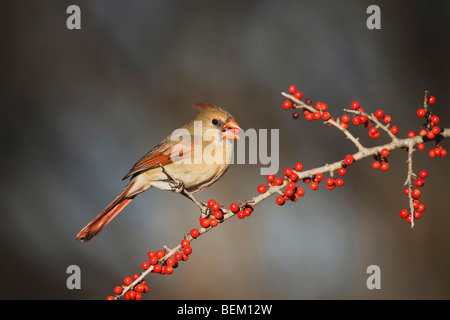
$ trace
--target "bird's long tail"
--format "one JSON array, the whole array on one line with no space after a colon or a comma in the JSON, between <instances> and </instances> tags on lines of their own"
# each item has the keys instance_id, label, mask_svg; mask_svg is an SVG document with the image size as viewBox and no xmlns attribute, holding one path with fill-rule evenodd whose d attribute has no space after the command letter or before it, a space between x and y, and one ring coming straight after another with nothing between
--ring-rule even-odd
<instances>
[{"instance_id":1,"label":"bird's long tail","mask_svg":"<svg viewBox=\"0 0 450 320\"><path fill-rule=\"evenodd\" d=\"M122 193L101 212L88 224L78 233L75 239L84 242L86 242L93 238L96 235L124 209L134 198L136 196L127 197L127 192L132 188L133 183L130 183L125 189Z\"/></svg>"}]
</instances>

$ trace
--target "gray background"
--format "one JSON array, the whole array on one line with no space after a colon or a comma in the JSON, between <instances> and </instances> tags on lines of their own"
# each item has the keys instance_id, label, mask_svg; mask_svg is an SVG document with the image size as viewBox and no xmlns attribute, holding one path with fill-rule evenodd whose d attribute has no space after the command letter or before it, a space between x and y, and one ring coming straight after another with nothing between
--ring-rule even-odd
<instances>
[{"instance_id":1,"label":"gray background","mask_svg":"<svg viewBox=\"0 0 450 320\"><path fill-rule=\"evenodd\" d=\"M124 188L123 176L137 160L164 137L196 115L191 105L197 102L213 103L228 109L243 128L280 128L280 169L300 161L308 168L336 161L355 150L353 145L334 129L291 118L291 112L282 110L280 93L293 83L312 101L325 101L335 117L355 99L370 113L382 107L400 129L399 137L419 128L421 121L414 115L426 89L438 98L434 109L448 128L450 99L448 91L450 44L449 1L126 1L98 0L92 1L4 1L0 12L2 49L0 137L2 145L0 195L1 299L104 299L125 276L138 272L149 251L178 244L183 234L198 225L198 210L186 198L155 189L140 196L99 235L86 245L74 240L75 234ZM450 250L448 195L449 159L429 159L426 151L415 154L414 171L430 171L421 199L428 208L413 230L397 213L408 204L402 188L406 175L406 152L396 151L389 158L389 172L372 171L370 158L355 164L347 171L344 187L328 192L322 185L317 193L309 190L302 200L279 208L272 198L259 205L251 217L241 221L234 218L193 243L193 255L170 276L152 275L146 279L151 291L144 299L450 299ZM202 202L212 198L224 204L251 198L265 178L259 175L260 165L234 165L220 181L197 196ZM382 30L369 31L366 27L366 9L371 3L381 6ZM79 4L82 15L82 30L69 31L66 26L68 4ZM381 267L381 290L366 289L366 268L373 263ZM73 264L80 266L82 290L66 289L66 267ZM374 145L362 127L351 129L367 146Z\"/></svg>"}]
</instances>

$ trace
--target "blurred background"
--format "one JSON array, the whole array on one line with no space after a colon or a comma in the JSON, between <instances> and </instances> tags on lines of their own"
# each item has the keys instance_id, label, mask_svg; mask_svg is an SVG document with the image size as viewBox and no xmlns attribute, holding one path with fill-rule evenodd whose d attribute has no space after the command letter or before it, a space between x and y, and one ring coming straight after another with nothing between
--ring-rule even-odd
<instances>
[{"instance_id":1,"label":"blurred background","mask_svg":"<svg viewBox=\"0 0 450 320\"><path fill-rule=\"evenodd\" d=\"M127 185L121 179L138 159L171 132L195 116L193 102L215 103L229 110L243 129L280 129L280 170L301 161L307 169L339 160L356 148L335 129L293 118L292 112L283 110L281 93L293 84L309 99L326 102L332 115L337 116L356 99L368 113L381 108L390 114L402 137L422 124L415 114L427 89L437 98L433 108L444 128L450 126L449 100L450 1L165 1L111 0L81 1L46 1L4 1L0 12L2 48L0 126L2 151L1 208L0 223L2 280L0 294L1 299L105 299L125 277L139 271L148 251L175 246L190 229L198 226L198 209L181 195L154 189L137 197L101 234L86 244L73 240L77 233ZM407 172L405 151L395 151L389 157L389 172L373 171L370 158L354 164L346 173L344 186L329 192L322 185L316 193L307 188L302 200L279 207L272 198L258 205L252 216L242 221L234 218L192 243L193 255L169 276L151 275L145 279L151 290L143 299L450 299L450 263L449 158L430 158L427 151L414 153L414 172L426 169L430 173L420 199L428 208L413 229L397 214L408 202L402 191ZM222 179L196 197L203 202L212 198L224 205L251 198L266 178L259 174L262 164L233 165ZM381 7L381 30L366 29L367 7L373 3ZM66 29L67 8L71 3L81 7L81 30ZM67 266L78 265L81 269L81 290L67 290ZM374 264L381 268L381 290L368 290L366 268ZM366 146L374 145L363 128L350 127ZM377 143L388 142L383 136Z\"/></svg>"}]
</instances>

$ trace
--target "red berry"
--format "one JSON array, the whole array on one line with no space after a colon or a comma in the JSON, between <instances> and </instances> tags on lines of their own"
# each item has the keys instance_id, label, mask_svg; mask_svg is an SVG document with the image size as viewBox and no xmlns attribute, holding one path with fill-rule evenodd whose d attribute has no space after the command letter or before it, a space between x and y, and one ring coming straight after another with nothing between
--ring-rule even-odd
<instances>
[{"instance_id":1,"label":"red berry","mask_svg":"<svg viewBox=\"0 0 450 320\"><path fill-rule=\"evenodd\" d=\"M317 190L319 185L318 184L317 182L313 182L310 184L310 188L313 190Z\"/></svg>"},{"instance_id":2,"label":"red berry","mask_svg":"<svg viewBox=\"0 0 450 320\"><path fill-rule=\"evenodd\" d=\"M252 212L253 211L249 208L245 208L244 211L243 210L245 216L250 216Z\"/></svg>"},{"instance_id":3,"label":"red berry","mask_svg":"<svg viewBox=\"0 0 450 320\"><path fill-rule=\"evenodd\" d=\"M124 277L124 283L127 287L128 286L133 282L133 279L130 277L126 277L125 279Z\"/></svg>"},{"instance_id":4,"label":"red berry","mask_svg":"<svg viewBox=\"0 0 450 320\"><path fill-rule=\"evenodd\" d=\"M399 129L398 128L397 126L392 126L390 130L392 132L390 133L397 134Z\"/></svg>"},{"instance_id":5,"label":"red berry","mask_svg":"<svg viewBox=\"0 0 450 320\"><path fill-rule=\"evenodd\" d=\"M407 136L410 138L414 137L416 135L414 131L410 131L410 133L409 131Z\"/></svg>"},{"instance_id":6,"label":"red berry","mask_svg":"<svg viewBox=\"0 0 450 320\"><path fill-rule=\"evenodd\" d=\"M346 173L346 169L344 168L339 168L338 170L338 174L342 176L344 176Z\"/></svg>"},{"instance_id":7,"label":"red berry","mask_svg":"<svg viewBox=\"0 0 450 320\"><path fill-rule=\"evenodd\" d=\"M213 227L217 226L218 224L218 220L215 218L211 218L210 221L210 226Z\"/></svg>"},{"instance_id":8,"label":"red berry","mask_svg":"<svg viewBox=\"0 0 450 320\"><path fill-rule=\"evenodd\" d=\"M435 115L434 114L431 118L431 121L435 124L437 124L439 121L439 117Z\"/></svg>"},{"instance_id":9,"label":"red berry","mask_svg":"<svg viewBox=\"0 0 450 320\"><path fill-rule=\"evenodd\" d=\"M204 218L201 218L200 221L200 225L205 228L209 227L209 223L210 224L208 219Z\"/></svg>"},{"instance_id":10,"label":"red berry","mask_svg":"<svg viewBox=\"0 0 450 320\"><path fill-rule=\"evenodd\" d=\"M312 100L310 98L306 98L305 101L305 102L307 105L311 105L312 104Z\"/></svg>"},{"instance_id":11,"label":"red berry","mask_svg":"<svg viewBox=\"0 0 450 320\"><path fill-rule=\"evenodd\" d=\"M423 143L419 143L417 146L419 150L424 150L425 149L425 145Z\"/></svg>"},{"instance_id":12,"label":"red berry","mask_svg":"<svg viewBox=\"0 0 450 320\"><path fill-rule=\"evenodd\" d=\"M171 266L166 266L166 270L165 273L168 274L172 274L173 272L173 267Z\"/></svg>"},{"instance_id":13,"label":"red berry","mask_svg":"<svg viewBox=\"0 0 450 320\"><path fill-rule=\"evenodd\" d=\"M298 119L299 118L299 114L296 112L294 112L292 116L294 120L295 119Z\"/></svg>"},{"instance_id":14,"label":"red berry","mask_svg":"<svg viewBox=\"0 0 450 320\"><path fill-rule=\"evenodd\" d=\"M294 94L294 97L297 99L301 99L302 97L302 92L298 91L297 90Z\"/></svg>"},{"instance_id":15,"label":"red berry","mask_svg":"<svg viewBox=\"0 0 450 320\"><path fill-rule=\"evenodd\" d=\"M344 160L344 162L346 165L350 165L352 164L354 160L353 156L349 154L349 155L346 156Z\"/></svg>"},{"instance_id":16,"label":"red berry","mask_svg":"<svg viewBox=\"0 0 450 320\"><path fill-rule=\"evenodd\" d=\"M424 184L424 180L421 178L416 178L414 182L414 184L418 187L422 187Z\"/></svg>"},{"instance_id":17,"label":"red berry","mask_svg":"<svg viewBox=\"0 0 450 320\"><path fill-rule=\"evenodd\" d=\"M213 204L212 209L215 210L219 210L220 208L220 206L217 202Z\"/></svg>"},{"instance_id":18,"label":"red berry","mask_svg":"<svg viewBox=\"0 0 450 320\"><path fill-rule=\"evenodd\" d=\"M426 136L427 136L428 139L434 139L435 138L435 134L431 131L428 131Z\"/></svg>"},{"instance_id":19,"label":"red berry","mask_svg":"<svg viewBox=\"0 0 450 320\"><path fill-rule=\"evenodd\" d=\"M304 193L305 193L303 188L299 187L298 188L297 186L296 191L295 193L300 197L304 195Z\"/></svg>"},{"instance_id":20,"label":"red berry","mask_svg":"<svg viewBox=\"0 0 450 320\"><path fill-rule=\"evenodd\" d=\"M289 189L294 189L295 187L295 183L293 182L289 182L286 187Z\"/></svg>"},{"instance_id":21,"label":"red berry","mask_svg":"<svg viewBox=\"0 0 450 320\"><path fill-rule=\"evenodd\" d=\"M417 209L419 212L423 212L425 209L425 205L423 204L419 204L417 208Z\"/></svg>"},{"instance_id":22,"label":"red berry","mask_svg":"<svg viewBox=\"0 0 450 320\"><path fill-rule=\"evenodd\" d=\"M420 190L416 189L415 188L412 192L412 197L415 198L419 198L421 194Z\"/></svg>"},{"instance_id":23,"label":"red berry","mask_svg":"<svg viewBox=\"0 0 450 320\"><path fill-rule=\"evenodd\" d=\"M359 102L355 101L354 100L351 104L351 109L356 110L358 109L360 105L359 106Z\"/></svg>"},{"instance_id":24,"label":"red berry","mask_svg":"<svg viewBox=\"0 0 450 320\"><path fill-rule=\"evenodd\" d=\"M151 272L156 273L160 273L162 270L162 266L158 264L156 264L155 266L154 264L153 271Z\"/></svg>"},{"instance_id":25,"label":"red berry","mask_svg":"<svg viewBox=\"0 0 450 320\"><path fill-rule=\"evenodd\" d=\"M409 223L413 222L412 221L412 219L411 215L409 215L406 217L406 221Z\"/></svg>"},{"instance_id":26,"label":"red berry","mask_svg":"<svg viewBox=\"0 0 450 320\"><path fill-rule=\"evenodd\" d=\"M223 215L223 212L220 210L215 210L213 214L216 219L222 219Z\"/></svg>"},{"instance_id":27,"label":"red berry","mask_svg":"<svg viewBox=\"0 0 450 320\"><path fill-rule=\"evenodd\" d=\"M173 267L175 265L176 261L174 258L168 258L166 262L167 266L171 266Z\"/></svg>"},{"instance_id":28,"label":"red berry","mask_svg":"<svg viewBox=\"0 0 450 320\"><path fill-rule=\"evenodd\" d=\"M376 169L380 168L380 162L378 161L374 161L372 164L372 168L376 170Z\"/></svg>"},{"instance_id":29,"label":"red berry","mask_svg":"<svg viewBox=\"0 0 450 320\"><path fill-rule=\"evenodd\" d=\"M155 252L153 251L149 251L148 254L149 259L151 257L155 257Z\"/></svg>"},{"instance_id":30,"label":"red berry","mask_svg":"<svg viewBox=\"0 0 450 320\"><path fill-rule=\"evenodd\" d=\"M321 114L320 113L316 111L316 112L313 113L313 117L315 120L319 120L321 118Z\"/></svg>"},{"instance_id":31,"label":"red berry","mask_svg":"<svg viewBox=\"0 0 450 320\"><path fill-rule=\"evenodd\" d=\"M288 176L294 171L292 169L288 167L289 168L285 168L284 173L287 177Z\"/></svg>"},{"instance_id":32,"label":"red berry","mask_svg":"<svg viewBox=\"0 0 450 320\"><path fill-rule=\"evenodd\" d=\"M125 294L125 298L128 300L134 300L136 296L136 292L135 292L131 290L132 291L130 291Z\"/></svg>"},{"instance_id":33,"label":"red berry","mask_svg":"<svg viewBox=\"0 0 450 320\"><path fill-rule=\"evenodd\" d=\"M157 251L156 252L156 258L161 259L163 256L164 258L165 253L163 252L165 251L159 250Z\"/></svg>"},{"instance_id":34,"label":"red berry","mask_svg":"<svg viewBox=\"0 0 450 320\"><path fill-rule=\"evenodd\" d=\"M426 113L425 109L421 108L420 107L417 111L417 116L420 117L424 117Z\"/></svg>"},{"instance_id":35,"label":"red berry","mask_svg":"<svg viewBox=\"0 0 450 320\"><path fill-rule=\"evenodd\" d=\"M158 262L158 258L155 257L157 256L154 256L149 258L149 263L152 265L156 265Z\"/></svg>"},{"instance_id":36,"label":"red berry","mask_svg":"<svg viewBox=\"0 0 450 320\"><path fill-rule=\"evenodd\" d=\"M434 126L431 131L432 131L433 134L437 135L439 134L441 130L438 126Z\"/></svg>"},{"instance_id":37,"label":"red berry","mask_svg":"<svg viewBox=\"0 0 450 320\"><path fill-rule=\"evenodd\" d=\"M332 178L327 178L325 182L326 184L326 185L330 186L335 184L334 179Z\"/></svg>"},{"instance_id":38,"label":"red berry","mask_svg":"<svg viewBox=\"0 0 450 320\"><path fill-rule=\"evenodd\" d=\"M429 96L428 99L428 103L432 104L435 103L435 99L436 100L434 96Z\"/></svg>"},{"instance_id":39,"label":"red berry","mask_svg":"<svg viewBox=\"0 0 450 320\"><path fill-rule=\"evenodd\" d=\"M382 110L377 110L375 114L376 117L379 118L383 117L384 113Z\"/></svg>"},{"instance_id":40,"label":"red berry","mask_svg":"<svg viewBox=\"0 0 450 320\"><path fill-rule=\"evenodd\" d=\"M387 157L389 154L389 150L385 148L381 150L381 154L383 157Z\"/></svg>"},{"instance_id":41,"label":"red berry","mask_svg":"<svg viewBox=\"0 0 450 320\"><path fill-rule=\"evenodd\" d=\"M268 182L273 182L275 180L275 176L272 174L269 175L268 174L266 178Z\"/></svg>"},{"instance_id":42,"label":"red berry","mask_svg":"<svg viewBox=\"0 0 450 320\"><path fill-rule=\"evenodd\" d=\"M215 200L212 199L208 201L207 206L210 208L212 208L215 203L216 203Z\"/></svg>"},{"instance_id":43,"label":"red berry","mask_svg":"<svg viewBox=\"0 0 450 320\"><path fill-rule=\"evenodd\" d=\"M351 120L350 119L349 115L343 115L341 118L342 122L347 123Z\"/></svg>"},{"instance_id":44,"label":"red berry","mask_svg":"<svg viewBox=\"0 0 450 320\"><path fill-rule=\"evenodd\" d=\"M387 124L391 122L391 117L389 115L385 115L384 120L383 118L383 122Z\"/></svg>"},{"instance_id":45,"label":"red berry","mask_svg":"<svg viewBox=\"0 0 450 320\"><path fill-rule=\"evenodd\" d=\"M185 239L180 242L182 243L180 243L183 248L191 246L190 245L190 241L186 239Z\"/></svg>"},{"instance_id":46,"label":"red berry","mask_svg":"<svg viewBox=\"0 0 450 320\"><path fill-rule=\"evenodd\" d=\"M266 186L262 185L259 185L257 189L260 194L261 192L261 194L266 192Z\"/></svg>"},{"instance_id":47,"label":"red berry","mask_svg":"<svg viewBox=\"0 0 450 320\"><path fill-rule=\"evenodd\" d=\"M174 259L178 261L182 259L183 254L180 252L176 252L174 255Z\"/></svg>"},{"instance_id":48,"label":"red berry","mask_svg":"<svg viewBox=\"0 0 450 320\"><path fill-rule=\"evenodd\" d=\"M230 206L230 210L235 213L236 212L239 210L239 206L235 203L232 203Z\"/></svg>"},{"instance_id":49,"label":"red berry","mask_svg":"<svg viewBox=\"0 0 450 320\"><path fill-rule=\"evenodd\" d=\"M105 299L108 300L114 300L116 299L112 296L109 296Z\"/></svg>"},{"instance_id":50,"label":"red berry","mask_svg":"<svg viewBox=\"0 0 450 320\"><path fill-rule=\"evenodd\" d=\"M420 219L421 217L421 212L416 211L414 214L414 218L416 219Z\"/></svg>"},{"instance_id":51,"label":"red berry","mask_svg":"<svg viewBox=\"0 0 450 320\"><path fill-rule=\"evenodd\" d=\"M331 117L331 116L329 112L324 112L322 115L322 119L325 121L329 120Z\"/></svg>"},{"instance_id":52,"label":"red berry","mask_svg":"<svg viewBox=\"0 0 450 320\"><path fill-rule=\"evenodd\" d=\"M342 178L336 178L334 182L336 186L341 186L345 183L344 182Z\"/></svg>"},{"instance_id":53,"label":"red berry","mask_svg":"<svg viewBox=\"0 0 450 320\"><path fill-rule=\"evenodd\" d=\"M423 170L421 172L420 170L419 176L423 179L427 178L428 176L428 175L427 171Z\"/></svg>"},{"instance_id":54,"label":"red berry","mask_svg":"<svg viewBox=\"0 0 450 320\"><path fill-rule=\"evenodd\" d=\"M423 128L419 130L419 135L422 136L426 136L427 132L426 129Z\"/></svg>"},{"instance_id":55,"label":"red berry","mask_svg":"<svg viewBox=\"0 0 450 320\"><path fill-rule=\"evenodd\" d=\"M199 235L199 230L195 228L193 229L192 229L190 233L193 238L197 238Z\"/></svg>"},{"instance_id":56,"label":"red berry","mask_svg":"<svg viewBox=\"0 0 450 320\"><path fill-rule=\"evenodd\" d=\"M302 171L303 168L303 164L301 163L296 163L294 167L297 172Z\"/></svg>"},{"instance_id":57,"label":"red berry","mask_svg":"<svg viewBox=\"0 0 450 320\"><path fill-rule=\"evenodd\" d=\"M297 90L295 86L294 85L290 85L288 89L289 92L291 93L295 93Z\"/></svg>"},{"instance_id":58,"label":"red berry","mask_svg":"<svg viewBox=\"0 0 450 320\"><path fill-rule=\"evenodd\" d=\"M290 197L294 194L294 190L289 188L285 190L284 193L286 196Z\"/></svg>"},{"instance_id":59,"label":"red berry","mask_svg":"<svg viewBox=\"0 0 450 320\"><path fill-rule=\"evenodd\" d=\"M292 102L289 100L285 100L282 105L282 107L286 110L290 109L292 106Z\"/></svg>"},{"instance_id":60,"label":"red berry","mask_svg":"<svg viewBox=\"0 0 450 320\"><path fill-rule=\"evenodd\" d=\"M365 115L360 115L359 118L359 122L362 123L366 123L368 119L367 118Z\"/></svg>"},{"instance_id":61,"label":"red berry","mask_svg":"<svg viewBox=\"0 0 450 320\"><path fill-rule=\"evenodd\" d=\"M192 252L192 247L187 247L183 249L183 253L187 255L190 255Z\"/></svg>"},{"instance_id":62,"label":"red berry","mask_svg":"<svg viewBox=\"0 0 450 320\"><path fill-rule=\"evenodd\" d=\"M276 199L276 203L279 205L283 205L285 203L285 199L281 196L278 196Z\"/></svg>"},{"instance_id":63,"label":"red berry","mask_svg":"<svg viewBox=\"0 0 450 320\"><path fill-rule=\"evenodd\" d=\"M400 211L400 217L402 218L406 218L408 215L409 214L407 210L403 209L401 210Z\"/></svg>"},{"instance_id":64,"label":"red berry","mask_svg":"<svg viewBox=\"0 0 450 320\"><path fill-rule=\"evenodd\" d=\"M245 213L243 211L239 211L237 214L238 218L241 219L245 218Z\"/></svg>"},{"instance_id":65,"label":"red berry","mask_svg":"<svg viewBox=\"0 0 450 320\"><path fill-rule=\"evenodd\" d=\"M355 125L359 125L360 124L360 120L359 117L355 117L352 119L352 123Z\"/></svg>"},{"instance_id":66,"label":"red berry","mask_svg":"<svg viewBox=\"0 0 450 320\"><path fill-rule=\"evenodd\" d=\"M275 184L279 186L280 185L284 182L283 181L281 178L276 178L275 180Z\"/></svg>"},{"instance_id":67,"label":"red berry","mask_svg":"<svg viewBox=\"0 0 450 320\"><path fill-rule=\"evenodd\" d=\"M117 295L121 294L123 290L124 289L120 286L116 286L114 289L114 293Z\"/></svg>"},{"instance_id":68,"label":"red berry","mask_svg":"<svg viewBox=\"0 0 450 320\"><path fill-rule=\"evenodd\" d=\"M299 178L297 174L296 173L292 173L289 175L289 179L293 182L298 182L299 180Z\"/></svg>"},{"instance_id":69,"label":"red berry","mask_svg":"<svg viewBox=\"0 0 450 320\"><path fill-rule=\"evenodd\" d=\"M380 165L380 169L383 171L387 171L389 168L389 166L387 162L383 161L382 161Z\"/></svg>"},{"instance_id":70,"label":"red berry","mask_svg":"<svg viewBox=\"0 0 450 320\"><path fill-rule=\"evenodd\" d=\"M141 265L142 269L145 270L149 269L150 265L148 262L143 262Z\"/></svg>"}]
</instances>

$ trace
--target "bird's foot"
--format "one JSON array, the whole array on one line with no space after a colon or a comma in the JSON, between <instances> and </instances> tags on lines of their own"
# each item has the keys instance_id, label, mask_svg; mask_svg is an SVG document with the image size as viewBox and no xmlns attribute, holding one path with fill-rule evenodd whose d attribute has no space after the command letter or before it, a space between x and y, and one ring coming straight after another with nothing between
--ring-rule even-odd
<instances>
[{"instance_id":1,"label":"bird's foot","mask_svg":"<svg viewBox=\"0 0 450 320\"><path fill-rule=\"evenodd\" d=\"M212 209L208 207L209 206L205 203L202 203L201 216L201 218L205 219L207 218L211 215L212 211Z\"/></svg>"},{"instance_id":2,"label":"bird's foot","mask_svg":"<svg viewBox=\"0 0 450 320\"><path fill-rule=\"evenodd\" d=\"M169 183L169 184L173 191L177 193L182 193L184 189L184 183L182 181L178 180L174 180Z\"/></svg>"},{"instance_id":3,"label":"bird's foot","mask_svg":"<svg viewBox=\"0 0 450 320\"><path fill-rule=\"evenodd\" d=\"M241 208L240 209L242 210L248 207L250 207L253 211L253 204L256 202L253 200L247 200L241 204Z\"/></svg>"}]
</instances>

